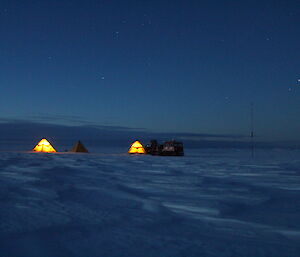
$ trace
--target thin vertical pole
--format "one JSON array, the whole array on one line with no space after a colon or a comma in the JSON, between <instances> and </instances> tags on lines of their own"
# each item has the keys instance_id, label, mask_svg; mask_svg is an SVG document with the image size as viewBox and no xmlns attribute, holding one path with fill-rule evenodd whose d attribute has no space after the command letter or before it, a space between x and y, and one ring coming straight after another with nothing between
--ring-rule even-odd
<instances>
[{"instance_id":1,"label":"thin vertical pole","mask_svg":"<svg viewBox=\"0 0 300 257\"><path fill-rule=\"evenodd\" d=\"M251 102L250 106L251 110L250 108L250 114L251 130L250 136L251 140L251 156L254 157L254 104L255 103Z\"/></svg>"}]
</instances>

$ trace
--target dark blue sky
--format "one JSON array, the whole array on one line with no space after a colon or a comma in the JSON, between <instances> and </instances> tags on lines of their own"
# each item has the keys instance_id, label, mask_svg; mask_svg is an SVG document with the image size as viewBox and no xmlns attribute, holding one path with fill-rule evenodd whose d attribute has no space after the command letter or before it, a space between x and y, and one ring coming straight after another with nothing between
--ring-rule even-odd
<instances>
[{"instance_id":1,"label":"dark blue sky","mask_svg":"<svg viewBox=\"0 0 300 257\"><path fill-rule=\"evenodd\" d=\"M155 132L181 132L230 135L248 135L250 127L250 103L254 101L256 133L260 140L291 141L300 141L300 56L300 1L134 1L29 1L3 1L0 5L0 118L5 119L20 119L41 122L48 122L69 125L92 124L141 128Z\"/></svg>"}]
</instances>

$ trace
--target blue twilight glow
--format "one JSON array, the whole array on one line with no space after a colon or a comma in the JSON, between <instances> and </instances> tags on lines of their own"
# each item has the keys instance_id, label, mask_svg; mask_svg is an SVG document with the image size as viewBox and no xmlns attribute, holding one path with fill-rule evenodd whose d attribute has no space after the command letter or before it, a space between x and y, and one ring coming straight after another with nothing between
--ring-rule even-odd
<instances>
[{"instance_id":1,"label":"blue twilight glow","mask_svg":"<svg viewBox=\"0 0 300 257\"><path fill-rule=\"evenodd\" d=\"M1 87L0 102L0 118L34 120L66 124L94 124L143 128L149 131L225 134L249 134L250 103L254 101L256 134L262 139L280 141L300 141L299 127L300 121L300 1L294 1L113 1L46 1L13 1L3 0L0 7L0 83Z\"/></svg>"}]
</instances>

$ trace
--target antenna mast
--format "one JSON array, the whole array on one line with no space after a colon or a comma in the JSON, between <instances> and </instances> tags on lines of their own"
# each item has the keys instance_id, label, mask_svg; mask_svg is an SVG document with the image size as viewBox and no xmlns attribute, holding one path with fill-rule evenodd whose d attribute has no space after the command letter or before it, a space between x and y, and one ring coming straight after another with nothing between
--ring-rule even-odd
<instances>
[{"instance_id":1,"label":"antenna mast","mask_svg":"<svg viewBox=\"0 0 300 257\"><path fill-rule=\"evenodd\" d=\"M251 131L250 135L251 141L251 154L253 158L254 156L254 104L252 101L250 104L250 113Z\"/></svg>"}]
</instances>

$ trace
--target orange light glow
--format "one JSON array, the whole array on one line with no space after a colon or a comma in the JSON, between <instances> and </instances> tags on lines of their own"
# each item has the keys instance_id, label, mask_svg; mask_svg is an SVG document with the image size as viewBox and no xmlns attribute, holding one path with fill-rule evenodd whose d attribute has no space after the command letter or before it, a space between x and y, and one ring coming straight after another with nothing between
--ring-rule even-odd
<instances>
[{"instance_id":1,"label":"orange light glow","mask_svg":"<svg viewBox=\"0 0 300 257\"><path fill-rule=\"evenodd\" d=\"M32 151L41 152L56 152L56 151L53 147L46 139L42 139L32 150Z\"/></svg>"},{"instance_id":2,"label":"orange light glow","mask_svg":"<svg viewBox=\"0 0 300 257\"><path fill-rule=\"evenodd\" d=\"M146 152L144 148L140 142L139 141L135 141L131 146L128 152L128 153L133 154L145 154Z\"/></svg>"}]
</instances>

